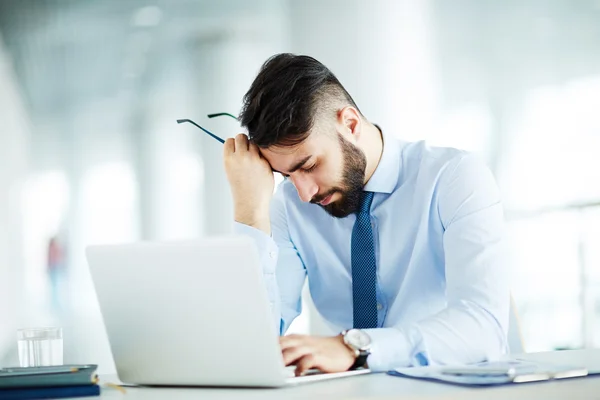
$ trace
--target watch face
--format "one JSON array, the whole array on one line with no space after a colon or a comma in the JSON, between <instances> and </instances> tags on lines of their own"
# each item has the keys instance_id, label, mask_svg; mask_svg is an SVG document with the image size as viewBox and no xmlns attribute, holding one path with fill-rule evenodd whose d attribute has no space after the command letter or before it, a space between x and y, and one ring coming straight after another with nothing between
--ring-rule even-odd
<instances>
[{"instance_id":1,"label":"watch face","mask_svg":"<svg viewBox=\"0 0 600 400\"><path fill-rule=\"evenodd\" d=\"M350 329L346 334L346 341L353 347L359 350L368 350L371 344L371 339L367 333L361 330L357 329Z\"/></svg>"}]
</instances>

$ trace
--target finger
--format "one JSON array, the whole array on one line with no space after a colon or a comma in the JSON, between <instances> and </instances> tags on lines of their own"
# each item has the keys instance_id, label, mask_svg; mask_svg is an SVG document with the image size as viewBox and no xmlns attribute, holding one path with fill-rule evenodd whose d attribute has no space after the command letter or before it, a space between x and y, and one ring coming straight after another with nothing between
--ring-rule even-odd
<instances>
[{"instance_id":1,"label":"finger","mask_svg":"<svg viewBox=\"0 0 600 400\"><path fill-rule=\"evenodd\" d=\"M284 350L291 347L295 347L299 346L303 343L305 342L308 337L306 335L302 335L292 334L293 335L289 335L280 337L280 345L282 350Z\"/></svg>"},{"instance_id":2,"label":"finger","mask_svg":"<svg viewBox=\"0 0 600 400\"><path fill-rule=\"evenodd\" d=\"M248 150L249 143L248 138L245 134L240 134L236 135L235 140L236 152L239 151Z\"/></svg>"},{"instance_id":3,"label":"finger","mask_svg":"<svg viewBox=\"0 0 600 400\"><path fill-rule=\"evenodd\" d=\"M295 375L297 376L301 376L307 371L316 367L316 365L317 365L315 356L311 354L310 354L303 357L299 360L298 360L296 364Z\"/></svg>"},{"instance_id":4,"label":"finger","mask_svg":"<svg viewBox=\"0 0 600 400\"><path fill-rule=\"evenodd\" d=\"M235 140L231 138L227 138L224 144L224 155L228 155L234 153L235 151Z\"/></svg>"},{"instance_id":5,"label":"finger","mask_svg":"<svg viewBox=\"0 0 600 400\"><path fill-rule=\"evenodd\" d=\"M257 156L261 156L258 146L253 143L249 143L249 149L250 153Z\"/></svg>"},{"instance_id":6,"label":"finger","mask_svg":"<svg viewBox=\"0 0 600 400\"><path fill-rule=\"evenodd\" d=\"M312 353L312 348L305 346L301 346L297 347L292 347L282 351L284 362L286 366L293 364L301 358Z\"/></svg>"}]
</instances>

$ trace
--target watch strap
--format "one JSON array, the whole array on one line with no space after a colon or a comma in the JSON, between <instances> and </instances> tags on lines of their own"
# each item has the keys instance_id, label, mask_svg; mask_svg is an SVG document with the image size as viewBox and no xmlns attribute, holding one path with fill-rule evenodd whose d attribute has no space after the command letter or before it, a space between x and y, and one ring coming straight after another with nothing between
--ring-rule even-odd
<instances>
[{"instance_id":1,"label":"watch strap","mask_svg":"<svg viewBox=\"0 0 600 400\"><path fill-rule=\"evenodd\" d=\"M366 367L367 363L367 359L370 353L367 349L367 351L363 350L364 351L360 351L352 366L348 369L351 370L355 370L361 368Z\"/></svg>"}]
</instances>

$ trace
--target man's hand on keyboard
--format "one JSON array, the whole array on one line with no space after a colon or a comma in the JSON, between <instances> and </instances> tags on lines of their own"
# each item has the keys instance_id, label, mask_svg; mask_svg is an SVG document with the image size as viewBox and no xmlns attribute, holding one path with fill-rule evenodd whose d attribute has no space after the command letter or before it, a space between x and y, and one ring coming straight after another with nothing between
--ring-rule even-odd
<instances>
[{"instance_id":1,"label":"man's hand on keyboard","mask_svg":"<svg viewBox=\"0 0 600 400\"><path fill-rule=\"evenodd\" d=\"M302 375L305 371L315 368L325 372L340 372L347 371L353 364L355 360L355 353L345 344L341 335L330 337L322 337L302 335L289 335L280 338L280 343L284 360L286 366L292 365L296 365L296 376Z\"/></svg>"}]
</instances>

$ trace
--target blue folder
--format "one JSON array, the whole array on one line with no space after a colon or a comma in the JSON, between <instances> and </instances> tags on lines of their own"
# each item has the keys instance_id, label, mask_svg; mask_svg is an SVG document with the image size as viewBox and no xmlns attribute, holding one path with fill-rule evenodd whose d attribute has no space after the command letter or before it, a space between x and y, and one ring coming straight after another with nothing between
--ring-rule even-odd
<instances>
[{"instance_id":1,"label":"blue folder","mask_svg":"<svg viewBox=\"0 0 600 400\"><path fill-rule=\"evenodd\" d=\"M400 368L387 372L391 375L402 377L428 380L467 386L491 386L515 383L520 383L582 377L589 375L587 368L514 359L513 360L484 362L472 365L446 366L437 366L409 368Z\"/></svg>"},{"instance_id":2,"label":"blue folder","mask_svg":"<svg viewBox=\"0 0 600 400\"><path fill-rule=\"evenodd\" d=\"M96 396L100 396L100 387L95 384L93 385L81 385L73 386L51 387L20 388L12 389L4 389L0 390L0 399L5 400L16 400L49 399L62 398L79 397Z\"/></svg>"}]
</instances>

